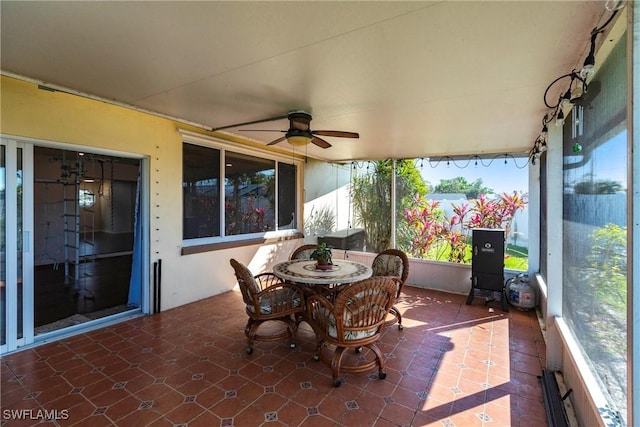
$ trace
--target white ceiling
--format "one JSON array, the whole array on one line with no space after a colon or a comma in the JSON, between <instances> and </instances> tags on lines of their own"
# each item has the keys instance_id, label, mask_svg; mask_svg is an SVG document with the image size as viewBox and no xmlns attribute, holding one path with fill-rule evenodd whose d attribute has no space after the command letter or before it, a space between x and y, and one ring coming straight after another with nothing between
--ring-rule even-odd
<instances>
[{"instance_id":1,"label":"white ceiling","mask_svg":"<svg viewBox=\"0 0 640 427\"><path fill-rule=\"evenodd\" d=\"M307 110L313 115L312 128L360 132L360 139L325 138L334 146L325 150L312 145L299 149L310 156L332 160L398 158L528 151L539 133L545 110L542 96L549 82L579 66L587 53L590 31L606 18L605 1L416 1L190 2L30 2L1 1L1 69L7 75L17 75L154 111L212 128L287 114L291 110ZM271 141L282 134L241 131L235 127L226 131L265 142ZM239 129L287 129L287 119ZM563 88L558 84L551 99L556 99ZM290 151L286 141L277 146Z\"/></svg>"}]
</instances>

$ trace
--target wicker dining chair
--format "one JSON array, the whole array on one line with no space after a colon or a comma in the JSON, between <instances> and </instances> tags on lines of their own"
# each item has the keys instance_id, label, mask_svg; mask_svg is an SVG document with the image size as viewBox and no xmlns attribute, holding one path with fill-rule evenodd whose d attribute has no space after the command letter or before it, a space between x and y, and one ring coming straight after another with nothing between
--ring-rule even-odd
<instances>
[{"instance_id":1,"label":"wicker dining chair","mask_svg":"<svg viewBox=\"0 0 640 427\"><path fill-rule=\"evenodd\" d=\"M290 260L307 259L305 260L311 259L311 255L313 251L318 247L314 244L306 244L301 246L300 246L293 251L290 257Z\"/></svg>"},{"instance_id":2,"label":"wicker dining chair","mask_svg":"<svg viewBox=\"0 0 640 427\"><path fill-rule=\"evenodd\" d=\"M248 346L246 350L247 354L252 354L254 341L277 341L290 338L290 346L294 349L297 324L294 318L302 313L305 307L303 293L297 285L290 283L285 283L272 273L262 273L254 276L246 266L232 258L230 262L233 268L245 303L248 320L244 331L247 338ZM286 324L286 330L270 335L261 335L257 333L260 326L269 321L279 321Z\"/></svg>"},{"instance_id":3,"label":"wicker dining chair","mask_svg":"<svg viewBox=\"0 0 640 427\"><path fill-rule=\"evenodd\" d=\"M400 296L409 274L409 263L407 255L403 251L395 249L388 249L377 254L372 263L373 276L395 276L400 278L396 294L396 301ZM394 317L386 321L385 325L391 325L397 322L399 331L403 329L402 320L402 316L398 308L394 305L389 312Z\"/></svg>"},{"instance_id":4,"label":"wicker dining chair","mask_svg":"<svg viewBox=\"0 0 640 427\"><path fill-rule=\"evenodd\" d=\"M399 279L387 276L370 278L354 283L337 293L334 303L322 295L312 295L307 300L307 321L316 334L317 340L315 359L322 360L331 367L334 387L341 385L340 371L357 373L364 372L378 366L378 379L386 379L384 368L385 358L376 344L381 335L387 315L394 302ZM358 354L358 360L353 365L342 365L345 349L354 348ZM367 360L361 352L364 347L370 349L374 357ZM332 356L328 355L325 347L335 349Z\"/></svg>"}]
</instances>

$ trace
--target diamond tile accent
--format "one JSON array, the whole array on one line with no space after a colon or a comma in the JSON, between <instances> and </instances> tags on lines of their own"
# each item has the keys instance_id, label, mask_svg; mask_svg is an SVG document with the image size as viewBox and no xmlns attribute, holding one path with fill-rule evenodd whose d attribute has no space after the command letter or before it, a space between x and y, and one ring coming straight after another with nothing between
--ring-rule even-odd
<instances>
[{"instance_id":1,"label":"diamond tile accent","mask_svg":"<svg viewBox=\"0 0 640 427\"><path fill-rule=\"evenodd\" d=\"M265 386L264 389L264 393L274 393L275 391L275 387L273 386Z\"/></svg>"},{"instance_id":2,"label":"diamond tile accent","mask_svg":"<svg viewBox=\"0 0 640 427\"><path fill-rule=\"evenodd\" d=\"M278 416L277 412L268 412L264 414L265 416L265 422L269 422L276 421L278 420Z\"/></svg>"},{"instance_id":3,"label":"diamond tile accent","mask_svg":"<svg viewBox=\"0 0 640 427\"><path fill-rule=\"evenodd\" d=\"M273 372L273 366L264 366L263 368L263 372Z\"/></svg>"},{"instance_id":4,"label":"diamond tile accent","mask_svg":"<svg viewBox=\"0 0 640 427\"><path fill-rule=\"evenodd\" d=\"M169 359L165 361L165 365L175 365L176 363L176 359Z\"/></svg>"},{"instance_id":5,"label":"diamond tile accent","mask_svg":"<svg viewBox=\"0 0 640 427\"><path fill-rule=\"evenodd\" d=\"M97 407L93 413L95 415L100 415L106 413L108 407L99 407L98 409Z\"/></svg>"},{"instance_id":6,"label":"diamond tile accent","mask_svg":"<svg viewBox=\"0 0 640 427\"><path fill-rule=\"evenodd\" d=\"M113 385L112 389L122 389L126 387L127 382L118 382Z\"/></svg>"},{"instance_id":7,"label":"diamond tile accent","mask_svg":"<svg viewBox=\"0 0 640 427\"><path fill-rule=\"evenodd\" d=\"M352 400L350 401L346 401L345 403L345 407L346 405L347 409L352 410L359 409L359 407L357 401Z\"/></svg>"},{"instance_id":8,"label":"diamond tile accent","mask_svg":"<svg viewBox=\"0 0 640 427\"><path fill-rule=\"evenodd\" d=\"M312 383L310 382L302 382L304 383L300 383L300 388L303 389L311 389L312 387Z\"/></svg>"},{"instance_id":9,"label":"diamond tile accent","mask_svg":"<svg viewBox=\"0 0 640 427\"><path fill-rule=\"evenodd\" d=\"M160 384L165 382L166 378L164 377L158 377L160 378L156 378L154 382L156 384Z\"/></svg>"},{"instance_id":10,"label":"diamond tile accent","mask_svg":"<svg viewBox=\"0 0 640 427\"><path fill-rule=\"evenodd\" d=\"M481 421L486 422L493 422L493 420L490 416L485 413L477 413L476 415Z\"/></svg>"},{"instance_id":11,"label":"diamond tile accent","mask_svg":"<svg viewBox=\"0 0 640 427\"><path fill-rule=\"evenodd\" d=\"M196 401L196 396L190 395L192 396L186 396L183 402L186 403L191 403Z\"/></svg>"},{"instance_id":12,"label":"diamond tile accent","mask_svg":"<svg viewBox=\"0 0 640 427\"><path fill-rule=\"evenodd\" d=\"M153 407L154 401L144 401L142 402L141 402L138 408L139 409L149 409Z\"/></svg>"},{"instance_id":13,"label":"diamond tile accent","mask_svg":"<svg viewBox=\"0 0 640 427\"><path fill-rule=\"evenodd\" d=\"M225 392L225 397L228 398L234 398L238 395L237 394L236 390L230 390Z\"/></svg>"},{"instance_id":14,"label":"diamond tile accent","mask_svg":"<svg viewBox=\"0 0 640 427\"><path fill-rule=\"evenodd\" d=\"M223 427L233 427L233 418L222 418L220 426Z\"/></svg>"},{"instance_id":15,"label":"diamond tile accent","mask_svg":"<svg viewBox=\"0 0 640 427\"><path fill-rule=\"evenodd\" d=\"M310 407L312 408L307 408L307 411L308 415L317 415L319 412L317 407Z\"/></svg>"},{"instance_id":16,"label":"diamond tile accent","mask_svg":"<svg viewBox=\"0 0 640 427\"><path fill-rule=\"evenodd\" d=\"M392 397L390 396L385 396L384 398L383 396L383 401L388 404L394 403L394 401Z\"/></svg>"},{"instance_id":17,"label":"diamond tile accent","mask_svg":"<svg viewBox=\"0 0 640 427\"><path fill-rule=\"evenodd\" d=\"M192 375L192 380L202 380L204 378L204 374L202 373L197 373Z\"/></svg>"},{"instance_id":18,"label":"diamond tile accent","mask_svg":"<svg viewBox=\"0 0 640 427\"><path fill-rule=\"evenodd\" d=\"M428 397L428 393L425 391L421 391L417 393L416 393L418 397L422 400L426 400Z\"/></svg>"}]
</instances>

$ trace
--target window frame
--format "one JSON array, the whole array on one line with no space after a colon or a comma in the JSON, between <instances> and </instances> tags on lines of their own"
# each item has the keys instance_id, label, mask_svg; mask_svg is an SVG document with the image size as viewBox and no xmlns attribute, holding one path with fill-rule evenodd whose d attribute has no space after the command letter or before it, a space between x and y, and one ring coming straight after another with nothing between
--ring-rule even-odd
<instances>
[{"instance_id":1,"label":"window frame","mask_svg":"<svg viewBox=\"0 0 640 427\"><path fill-rule=\"evenodd\" d=\"M182 147L186 144L196 145L207 148L220 150L220 169L221 173L220 182L220 200L224 200L225 164L225 155L226 151L242 154L275 162L276 190L278 185L278 163L293 164L296 168L296 215L295 222L297 227L292 229L278 230L279 224L275 225L277 230L246 234L223 236L216 236L188 239L181 235L181 254L185 255L216 250L302 238L302 232L297 228L302 224L303 206L303 190L304 158L286 156L257 147L251 147L237 143L203 135L185 130L179 129ZM220 203L219 212L222 226L220 230L224 231L224 203ZM276 219L278 214L278 200L276 197L275 211ZM181 220L184 220L183 207L181 203ZM181 158L181 186L183 177L182 170L183 163Z\"/></svg>"}]
</instances>

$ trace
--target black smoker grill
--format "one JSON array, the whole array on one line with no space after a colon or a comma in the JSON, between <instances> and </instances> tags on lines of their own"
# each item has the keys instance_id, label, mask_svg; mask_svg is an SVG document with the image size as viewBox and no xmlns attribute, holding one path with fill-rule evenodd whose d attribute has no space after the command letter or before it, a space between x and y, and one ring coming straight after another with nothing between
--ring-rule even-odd
<instances>
[{"instance_id":1,"label":"black smoker grill","mask_svg":"<svg viewBox=\"0 0 640 427\"><path fill-rule=\"evenodd\" d=\"M472 229L472 286L466 302L467 306L471 304L475 295L475 290L478 289L496 292L500 292L501 307L503 311L508 311L508 306L504 286L504 249L505 243L504 230L500 229Z\"/></svg>"},{"instance_id":2,"label":"black smoker grill","mask_svg":"<svg viewBox=\"0 0 640 427\"><path fill-rule=\"evenodd\" d=\"M325 243L329 246L331 246L336 249L348 250L363 251L365 244L365 233L364 229L355 228L353 229L345 229L334 232L318 238L318 243Z\"/></svg>"}]
</instances>

